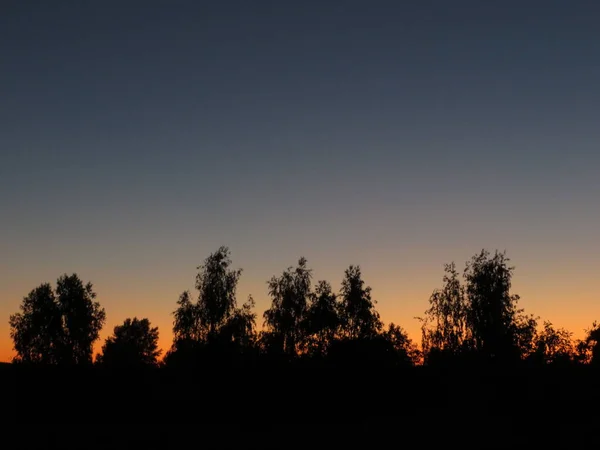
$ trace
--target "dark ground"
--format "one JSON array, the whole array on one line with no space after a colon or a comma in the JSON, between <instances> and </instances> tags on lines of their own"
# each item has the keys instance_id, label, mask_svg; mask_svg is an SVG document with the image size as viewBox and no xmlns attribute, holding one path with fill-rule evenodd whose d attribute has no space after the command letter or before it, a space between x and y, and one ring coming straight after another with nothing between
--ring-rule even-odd
<instances>
[{"instance_id":1,"label":"dark ground","mask_svg":"<svg viewBox=\"0 0 600 450\"><path fill-rule=\"evenodd\" d=\"M280 368L180 371L110 371L95 369L66 370L0 366L0 374L3 384L3 441L8 444L5 448L176 448L374 448L390 447L397 448L566 448L597 447L600 437L600 373L585 367L501 370L497 369L437 370L422 368L380 371L306 368L284 369Z\"/></svg>"}]
</instances>

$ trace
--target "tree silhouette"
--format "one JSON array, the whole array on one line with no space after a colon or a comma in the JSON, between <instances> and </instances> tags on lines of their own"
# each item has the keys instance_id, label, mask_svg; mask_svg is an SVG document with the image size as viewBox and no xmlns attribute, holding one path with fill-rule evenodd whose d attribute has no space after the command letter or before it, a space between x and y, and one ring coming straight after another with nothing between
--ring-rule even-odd
<instances>
[{"instance_id":1,"label":"tree silhouette","mask_svg":"<svg viewBox=\"0 0 600 450\"><path fill-rule=\"evenodd\" d=\"M106 320L105 310L101 308L99 303L94 301L96 294L91 283L84 284L76 274L69 276L65 274L58 279L56 292L59 308L62 314L63 322L64 354L61 358L75 364L90 364L92 360L93 344L99 337L99 333Z\"/></svg>"},{"instance_id":2,"label":"tree silhouette","mask_svg":"<svg viewBox=\"0 0 600 450\"><path fill-rule=\"evenodd\" d=\"M242 269L234 270L228 269L231 265L230 253L227 247L222 246L205 260L204 264L198 267L199 272L196 278L196 288L199 293L197 306L198 310L198 322L205 331L209 339L216 337L221 329L233 315L236 308L236 295L237 285Z\"/></svg>"},{"instance_id":3,"label":"tree silhouette","mask_svg":"<svg viewBox=\"0 0 600 450\"><path fill-rule=\"evenodd\" d=\"M535 340L535 359L545 364L568 363L573 360L575 351L572 339L572 333L563 328L555 329L550 321L544 321L543 328L538 334Z\"/></svg>"},{"instance_id":4,"label":"tree silhouette","mask_svg":"<svg viewBox=\"0 0 600 450\"><path fill-rule=\"evenodd\" d=\"M166 354L166 361L192 360L198 357L198 352L211 346L213 355L219 352L218 348L231 350L231 346L242 347L252 346L256 338L254 329L256 316L252 310L254 306L254 300L250 296L247 302L238 309L236 297L237 285L242 269L233 270L229 268L232 263L228 247L222 246L215 252L209 255L198 269L196 280L196 288L198 292L198 301L193 303L189 292L185 291L180 295L174 315L173 332L174 337L172 349ZM179 356L174 355L179 351Z\"/></svg>"},{"instance_id":5,"label":"tree silhouette","mask_svg":"<svg viewBox=\"0 0 600 450\"><path fill-rule=\"evenodd\" d=\"M211 340L217 340L222 330L228 327L228 321L233 320L239 321L240 316L247 317L240 311L236 311L237 306L236 295L237 285L242 269L234 270L229 269L232 262L229 256L230 252L227 247L222 246L215 252L211 254L205 259L204 264L198 267L199 271L196 278L196 288L198 292L198 301L192 304L190 292L186 291L182 293L177 303L178 307L174 313L174 320L173 333L175 342L186 341L207 342Z\"/></svg>"},{"instance_id":6,"label":"tree silhouette","mask_svg":"<svg viewBox=\"0 0 600 450\"><path fill-rule=\"evenodd\" d=\"M243 350L255 346L256 336L255 328L256 324L256 313L253 311L255 304L253 297L249 296L247 301L243 304L241 308L235 308L232 314L221 330L221 334L225 342L233 343Z\"/></svg>"},{"instance_id":7,"label":"tree silhouette","mask_svg":"<svg viewBox=\"0 0 600 450\"><path fill-rule=\"evenodd\" d=\"M178 307L173 314L174 316L173 333L175 342L190 341L201 341L201 328L199 322L199 315L195 304L191 300L191 296L189 291L184 291L180 296L177 302Z\"/></svg>"},{"instance_id":8,"label":"tree silhouette","mask_svg":"<svg viewBox=\"0 0 600 450\"><path fill-rule=\"evenodd\" d=\"M421 358L421 353L418 349L416 344L410 339L406 331L401 326L390 323L387 330L385 331L383 335L391 344L399 358L399 362L405 365L413 365L419 362Z\"/></svg>"},{"instance_id":9,"label":"tree silhouette","mask_svg":"<svg viewBox=\"0 0 600 450\"><path fill-rule=\"evenodd\" d=\"M306 313L311 284L311 270L307 268L307 259L301 257L296 268L290 267L282 273L280 277L273 276L268 282L268 288L272 301L271 307L265 311L263 316L265 321L266 333L263 338L268 341L270 346L280 345L280 350L289 356L295 356L302 344L304 335L302 328Z\"/></svg>"},{"instance_id":10,"label":"tree silhouette","mask_svg":"<svg viewBox=\"0 0 600 450\"><path fill-rule=\"evenodd\" d=\"M600 366L600 325L597 324L597 322L594 322L589 330L587 330L586 342L588 346L591 350L591 358L590 363L596 366Z\"/></svg>"},{"instance_id":11,"label":"tree silhouette","mask_svg":"<svg viewBox=\"0 0 600 450\"><path fill-rule=\"evenodd\" d=\"M483 250L467 263L464 273L466 282L467 304L467 326L472 337L475 348L484 356L499 359L513 358L520 355L522 347L533 347L530 343L535 333L535 320L528 316L522 316L522 311L517 308L519 295L510 295L511 281L514 268L507 265L509 260L504 253L496 251L493 257L487 250Z\"/></svg>"},{"instance_id":12,"label":"tree silhouette","mask_svg":"<svg viewBox=\"0 0 600 450\"><path fill-rule=\"evenodd\" d=\"M600 325L595 320L591 327L585 330L586 336L576 344L576 358L578 362L585 364L590 364L596 367L600 367Z\"/></svg>"},{"instance_id":13,"label":"tree silhouette","mask_svg":"<svg viewBox=\"0 0 600 450\"><path fill-rule=\"evenodd\" d=\"M57 279L56 293L47 282L32 290L20 306L21 312L11 316L9 320L14 347L17 354L15 361L22 362L58 364L91 364L93 344L98 338L106 317L104 309L94 300L96 296L91 283L84 284L75 273L70 276L65 274Z\"/></svg>"},{"instance_id":14,"label":"tree silhouette","mask_svg":"<svg viewBox=\"0 0 600 450\"><path fill-rule=\"evenodd\" d=\"M316 284L314 292L309 295L310 299L305 318L304 327L306 334L309 354L315 355L324 356L329 346L335 340L340 325L339 308L336 295L332 290L331 284L327 281L321 280Z\"/></svg>"},{"instance_id":15,"label":"tree silhouette","mask_svg":"<svg viewBox=\"0 0 600 450\"><path fill-rule=\"evenodd\" d=\"M428 357L435 354L447 358L457 357L462 352L468 349L470 342L470 337L467 326L467 303L465 289L461 282L454 262L444 265L445 273L443 279L444 284L443 288L434 291L429 300L430 307L425 313L425 318L418 318L422 323L422 346L424 354Z\"/></svg>"},{"instance_id":16,"label":"tree silhouette","mask_svg":"<svg viewBox=\"0 0 600 450\"><path fill-rule=\"evenodd\" d=\"M342 337L350 339L359 339L375 337L382 330L383 326L379 314L375 309L376 301L372 300L371 295L371 288L363 282L360 266L351 265L345 272L340 293L341 300L339 304L340 328Z\"/></svg>"},{"instance_id":17,"label":"tree silhouette","mask_svg":"<svg viewBox=\"0 0 600 450\"><path fill-rule=\"evenodd\" d=\"M37 363L54 364L59 361L59 353L62 337L61 313L52 288L49 283L44 283L30 292L24 299L20 307L21 312L11 315L9 320L10 328L10 334L17 356L14 361L28 363Z\"/></svg>"},{"instance_id":18,"label":"tree silhouette","mask_svg":"<svg viewBox=\"0 0 600 450\"><path fill-rule=\"evenodd\" d=\"M107 338L98 359L98 363L109 366L128 367L150 365L156 365L161 352L158 348L158 344L159 332L157 327L151 327L150 321L146 318L140 320L135 317L133 319L127 318L122 325L115 326L113 335Z\"/></svg>"},{"instance_id":19,"label":"tree silhouette","mask_svg":"<svg viewBox=\"0 0 600 450\"><path fill-rule=\"evenodd\" d=\"M178 414L190 405L200 405L199 414L209 413L215 420L248 410L248 405L263 404L262 418L270 423L295 421L309 414L311 421L331 421L331 404L341 419L354 423L373 423L414 410L420 416L445 418L475 411L478 417L503 411L541 416L531 405L541 405L544 413L559 402L569 410L579 410L598 399L597 379L600 362L600 325L595 321L575 347L571 333L546 321L538 330L537 319L517 307L519 298L511 292L512 270L504 253L481 252L470 259L461 275L454 263L444 265L443 284L431 294L421 325L423 338L422 353L403 328L392 322L385 328L359 266L348 266L337 294L329 282L320 279L311 290L312 274L304 258L267 282L272 303L264 314L265 330L257 333L254 297L238 307L235 291L241 270L232 270L227 248L223 246L205 260L197 276L197 301L187 290L179 296L173 320L174 343L163 361L159 362L158 331L147 318L126 318L105 340L95 366L81 370L40 369L32 365L87 364L91 357L91 347L106 317L89 282L85 284L75 275L59 277L56 288L45 282L24 296L19 312L10 316L10 330L17 356L14 361L28 364L0 365L7 387L5 403L12 405L8 419L16 422L48 407L54 413L41 419L62 421L75 411L74 421L100 421L91 415L113 405L121 405L111 411L113 422L155 421L161 411L182 421L188 416ZM518 434L499 444L540 442L539 427L535 427L535 439L528 442ZM497 421L488 421L491 437L505 436L510 429L497 430ZM173 435L184 441L182 433L165 432L166 446L173 446ZM476 433L467 435L473 443L486 444ZM230 376L235 373L244 383L235 388ZM61 435L51 445L66 437L82 442L83 436ZM207 394L218 394L218 402L206 403ZM579 437L579 422L566 434ZM104 432L96 446L108 446ZM84 396L80 386L94 387ZM555 442L555 433L540 433ZM164 407L155 408L157 399L165 401ZM449 435L436 428L443 441ZM114 367L139 370L106 370ZM396 424L396 416L386 420ZM593 367L578 367L581 362Z\"/></svg>"},{"instance_id":20,"label":"tree silhouette","mask_svg":"<svg viewBox=\"0 0 600 450\"><path fill-rule=\"evenodd\" d=\"M364 283L360 267L352 265L345 270L339 294L335 295L329 282L320 279L311 291L312 272L303 256L295 267L290 267L267 282L272 304L263 314L265 328L259 335L256 331L255 302L251 295L241 307L237 306L236 291L242 269L233 270L228 247L220 247L199 265L196 279L197 301L193 301L187 290L178 299L173 322L173 344L165 359L168 365L172 362L220 362L228 360L240 362L259 356L259 362L265 354L287 361L299 355L293 364L338 364L395 366L422 363L429 366L438 363L493 360L504 363L524 360L529 364L565 364L573 362L600 364L600 327L595 321L583 340L574 343L571 333L546 321L538 331L538 319L518 308L519 296L511 293L513 269L504 252L482 250L467 262L461 278L454 262L444 265L443 287L433 291L421 322L422 353L403 328L392 323L385 329L371 297L371 288ZM58 278L55 289L48 283L41 284L24 297L19 312L10 316L10 333L17 355L13 361L27 363L79 365L91 363L93 346L106 319L105 311L98 302L91 283L84 284L78 276L64 274ZM148 320L135 318L123 321L105 342L97 361L105 365L120 366L155 365L160 354L157 344L158 330Z\"/></svg>"},{"instance_id":21,"label":"tree silhouette","mask_svg":"<svg viewBox=\"0 0 600 450\"><path fill-rule=\"evenodd\" d=\"M514 344L521 359L529 358L536 350L536 342L538 323L538 319L532 315L528 314L525 314L523 309L518 309L512 326L514 339Z\"/></svg>"}]
</instances>

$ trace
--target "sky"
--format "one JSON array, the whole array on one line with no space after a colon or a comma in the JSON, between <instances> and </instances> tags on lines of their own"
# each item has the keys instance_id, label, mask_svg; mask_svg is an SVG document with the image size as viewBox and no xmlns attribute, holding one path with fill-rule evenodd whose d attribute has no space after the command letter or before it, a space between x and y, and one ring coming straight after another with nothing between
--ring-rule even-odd
<instances>
[{"instance_id":1,"label":"sky","mask_svg":"<svg viewBox=\"0 0 600 450\"><path fill-rule=\"evenodd\" d=\"M305 256L316 280L327 279L338 289L347 265L359 264L384 322L401 324L414 340L421 338L416 316L424 314L431 292L442 285L443 264L455 260L459 268L483 248L505 250L515 268L513 288L525 310L581 335L600 314L596 279L600 270L600 126L600 3L589 1L312 1L154 1L2 1L0 11L0 362L13 356L7 320L30 290L67 272L92 282L108 318L97 346L127 317L146 317L160 330L162 349L170 347L173 310L180 292L193 289L197 266L222 244L230 248L234 267L243 269L237 293L240 304L252 293L261 326L263 311L270 306L266 282Z\"/></svg>"}]
</instances>

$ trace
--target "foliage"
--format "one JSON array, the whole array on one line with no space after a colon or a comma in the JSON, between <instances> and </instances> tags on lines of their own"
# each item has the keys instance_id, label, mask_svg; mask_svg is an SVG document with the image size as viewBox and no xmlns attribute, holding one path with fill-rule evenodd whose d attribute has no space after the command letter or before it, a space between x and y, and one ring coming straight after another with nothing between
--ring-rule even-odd
<instances>
[{"instance_id":1,"label":"foliage","mask_svg":"<svg viewBox=\"0 0 600 450\"><path fill-rule=\"evenodd\" d=\"M314 292L309 295L310 300L306 315L304 327L306 335L308 350L309 354L323 356L326 354L327 350L336 337L340 325L339 308L336 295L332 290L331 284L327 281L321 280L316 284Z\"/></svg>"},{"instance_id":2,"label":"foliage","mask_svg":"<svg viewBox=\"0 0 600 450\"><path fill-rule=\"evenodd\" d=\"M180 296L177 302L178 307L173 314L174 318L173 333L175 342L190 341L199 341L203 337L196 306L191 300L191 296L189 291L184 291Z\"/></svg>"},{"instance_id":3,"label":"foliage","mask_svg":"<svg viewBox=\"0 0 600 450\"><path fill-rule=\"evenodd\" d=\"M98 302L94 302L96 294L91 283L84 284L75 273L69 277L65 274L58 279L56 291L59 309L62 315L63 329L63 353L60 359L76 364L88 364L92 363L93 344L98 338L106 319L105 311Z\"/></svg>"},{"instance_id":4,"label":"foliage","mask_svg":"<svg viewBox=\"0 0 600 450\"><path fill-rule=\"evenodd\" d=\"M398 356L400 361L405 365L414 365L421 361L421 353L416 345L409 337L405 330L401 326L390 323L387 330L382 334L392 345Z\"/></svg>"},{"instance_id":5,"label":"foliage","mask_svg":"<svg viewBox=\"0 0 600 450\"><path fill-rule=\"evenodd\" d=\"M522 359L527 359L536 351L536 343L538 323L538 318L530 314L525 314L523 309L518 309L512 326L513 344L514 352Z\"/></svg>"},{"instance_id":6,"label":"foliage","mask_svg":"<svg viewBox=\"0 0 600 450\"><path fill-rule=\"evenodd\" d=\"M600 365L600 325L595 320L589 329L584 330L586 334L584 338L576 343L576 360L581 363L586 364L591 364L595 366Z\"/></svg>"},{"instance_id":7,"label":"foliage","mask_svg":"<svg viewBox=\"0 0 600 450\"><path fill-rule=\"evenodd\" d=\"M443 288L435 290L430 297L429 301L430 307L425 313L425 318L418 318L421 322L423 352L428 355L433 349L437 353L445 354L450 357L459 355L470 343L470 335L467 326L467 305L465 289L460 280L454 262L444 265Z\"/></svg>"},{"instance_id":8,"label":"foliage","mask_svg":"<svg viewBox=\"0 0 600 450\"><path fill-rule=\"evenodd\" d=\"M230 270L231 263L230 254L228 247L222 247L205 259L204 264L198 267L199 271L196 278L196 288L199 293L197 305L197 316L199 325L204 329L209 338L216 336L220 330L234 314L236 307L236 295L237 285L242 269Z\"/></svg>"},{"instance_id":9,"label":"foliage","mask_svg":"<svg viewBox=\"0 0 600 450\"><path fill-rule=\"evenodd\" d=\"M254 301L251 296L247 302L238 309L236 297L237 286L241 273L241 269L234 270L230 269L232 263L228 247L221 246L218 250L207 257L202 265L198 267L199 271L196 278L196 288L198 292L198 300L194 303L191 299L191 294L187 291L182 293L177 302L178 306L174 313L173 333L174 337L173 347L169 353L169 357L176 351L194 352L205 345L221 346L225 344L233 344L241 346L253 345L255 338L255 328L256 315L252 310L254 306Z\"/></svg>"},{"instance_id":10,"label":"foliage","mask_svg":"<svg viewBox=\"0 0 600 450\"><path fill-rule=\"evenodd\" d=\"M150 321L146 318L140 320L135 317L133 319L127 318L122 325L115 326L113 335L106 339L105 343L102 349L102 353L98 358L98 363L110 366L123 366L128 367L133 366L156 365L161 352L158 348L158 344L159 332L157 327L151 327Z\"/></svg>"},{"instance_id":11,"label":"foliage","mask_svg":"<svg viewBox=\"0 0 600 450\"><path fill-rule=\"evenodd\" d=\"M351 265L345 272L340 293L341 300L339 304L340 333L342 337L350 339L360 339L374 337L380 333L383 327L379 314L375 308L376 301L371 298L371 288L365 285L361 271L360 266Z\"/></svg>"},{"instance_id":12,"label":"foliage","mask_svg":"<svg viewBox=\"0 0 600 450\"><path fill-rule=\"evenodd\" d=\"M255 302L252 296L249 296L246 302L239 308L234 309L233 313L223 327L221 334L227 342L231 342L242 348L249 348L255 345L256 335L255 329L256 323L256 314L253 310L255 306Z\"/></svg>"},{"instance_id":13,"label":"foliage","mask_svg":"<svg viewBox=\"0 0 600 450\"><path fill-rule=\"evenodd\" d=\"M268 282L268 290L272 300L271 307L263 313L264 323L267 332L271 333L270 337L271 347L276 342L280 343L282 351L289 356L295 356L302 345L304 336L302 325L304 324L310 292L312 271L307 266L307 259L301 256L296 268L290 267L278 277L272 277Z\"/></svg>"},{"instance_id":14,"label":"foliage","mask_svg":"<svg viewBox=\"0 0 600 450\"><path fill-rule=\"evenodd\" d=\"M565 363L573 361L575 356L575 348L572 339L572 333L563 328L555 329L550 321L543 322L543 328L538 334L535 341L535 355L536 359L546 364L561 363Z\"/></svg>"},{"instance_id":15,"label":"foliage","mask_svg":"<svg viewBox=\"0 0 600 450\"><path fill-rule=\"evenodd\" d=\"M519 318L523 311L517 308L519 295L510 295L511 281L514 268L508 265L509 261L505 254L497 251L492 256L487 250L483 250L468 262L464 271L464 276L466 284L467 304L466 322L475 349L485 358L512 359L520 356L519 340L530 338L531 323L529 318Z\"/></svg>"},{"instance_id":16,"label":"foliage","mask_svg":"<svg viewBox=\"0 0 600 450\"><path fill-rule=\"evenodd\" d=\"M21 312L11 315L9 321L11 338L14 344L14 348L17 354L16 361L28 363L38 363L53 364L59 361L62 332L61 314L52 288L49 283L45 283L34 289L24 298L20 308Z\"/></svg>"},{"instance_id":17,"label":"foliage","mask_svg":"<svg viewBox=\"0 0 600 450\"><path fill-rule=\"evenodd\" d=\"M528 364L587 363L600 366L600 326L595 321L582 340L573 342L571 333L546 321L538 331L538 319L518 307L519 296L511 293L513 270L504 252L482 250L467 262L461 278L454 262L444 265L443 285L430 295L428 308L421 320L422 352L402 328L392 322L385 330L371 295L371 289L363 280L360 266L351 265L345 270L339 294L335 294L329 281L319 280L312 291L312 272L305 257L267 282L271 305L264 313L264 329L257 334L255 304L252 296L238 308L236 293L241 269L233 270L228 247L220 247L199 265L196 279L197 301L187 290L180 295L173 316L173 345L164 358L167 365L203 361L244 361L256 357L285 362L309 361L316 364L322 361L345 365L363 364L388 367L424 363L428 365L453 362L487 362L515 363L525 359ZM93 346L106 319L105 311L98 302L91 283L84 284L78 276L65 274L58 278L55 289L48 283L41 284L24 297L18 313L9 316L10 332L16 353L15 362L42 364L82 365L91 363ZM134 317L123 322L104 343L98 363L115 366L156 365L161 352L158 348L158 329L147 320Z\"/></svg>"},{"instance_id":18,"label":"foliage","mask_svg":"<svg viewBox=\"0 0 600 450\"><path fill-rule=\"evenodd\" d=\"M14 348L17 354L15 362L54 364L91 364L93 344L99 337L99 333L106 319L105 311L95 299L96 294L91 283L84 284L75 273L69 276L65 274L58 278L55 292L49 283L45 283L34 289L24 298L20 307L21 312L11 315L9 321Z\"/></svg>"}]
</instances>

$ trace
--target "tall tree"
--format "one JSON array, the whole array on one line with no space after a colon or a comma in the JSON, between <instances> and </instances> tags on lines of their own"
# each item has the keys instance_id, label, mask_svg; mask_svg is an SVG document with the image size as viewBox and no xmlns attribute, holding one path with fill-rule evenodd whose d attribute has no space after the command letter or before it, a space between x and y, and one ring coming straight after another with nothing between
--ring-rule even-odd
<instances>
[{"instance_id":1,"label":"tall tree","mask_svg":"<svg viewBox=\"0 0 600 450\"><path fill-rule=\"evenodd\" d=\"M587 330L586 337L586 342L588 346L591 350L591 358L590 363L596 366L600 366L600 325L597 324L597 322L594 322L591 328Z\"/></svg>"},{"instance_id":2,"label":"tall tree","mask_svg":"<svg viewBox=\"0 0 600 450\"><path fill-rule=\"evenodd\" d=\"M36 363L53 364L58 362L60 346L62 341L62 331L61 314L52 288L49 283L45 283L34 289L24 298L20 308L21 312L11 315L9 320L10 328L10 334L17 356L14 361L28 363Z\"/></svg>"},{"instance_id":3,"label":"tall tree","mask_svg":"<svg viewBox=\"0 0 600 450\"><path fill-rule=\"evenodd\" d=\"M443 279L443 287L434 291L429 300L430 307L425 313L425 317L419 319L422 323L422 342L423 352L428 356L432 351L454 356L463 351L468 344L469 337L467 331L467 308L465 290L462 284L454 262L444 265L445 273Z\"/></svg>"},{"instance_id":4,"label":"tall tree","mask_svg":"<svg viewBox=\"0 0 600 450\"><path fill-rule=\"evenodd\" d=\"M467 325L475 346L479 352L488 357L499 358L510 358L519 354L519 334L529 330L530 321L524 320L525 328L518 322L519 316L523 312L516 307L520 296L510 294L512 276L514 268L508 265L509 261L504 252L496 252L492 256L488 250L483 250L475 256L466 264L464 275L466 282L467 304Z\"/></svg>"},{"instance_id":5,"label":"tall tree","mask_svg":"<svg viewBox=\"0 0 600 450\"><path fill-rule=\"evenodd\" d=\"M241 273L241 269L234 270L230 269L232 262L230 258L230 252L227 247L223 246L207 257L203 265L198 267L199 272L196 279L196 287L199 293L197 306L199 322L202 327L206 329L209 337L216 336L221 327L232 317L236 308L236 296L237 284Z\"/></svg>"},{"instance_id":6,"label":"tall tree","mask_svg":"<svg viewBox=\"0 0 600 450\"><path fill-rule=\"evenodd\" d=\"M173 334L175 344L183 342L197 341L201 340L200 329L197 307L191 300L191 296L189 291L184 291L180 296L177 302L178 308L174 311Z\"/></svg>"},{"instance_id":7,"label":"tall tree","mask_svg":"<svg viewBox=\"0 0 600 450\"><path fill-rule=\"evenodd\" d=\"M87 364L92 362L93 343L99 338L99 333L106 319L105 311L95 299L96 294L91 283L84 284L75 273L69 276L65 274L58 278L55 292L47 282L30 292L21 305L21 312L11 316L9 320L14 347L17 354L16 361L39 363Z\"/></svg>"},{"instance_id":8,"label":"tall tree","mask_svg":"<svg viewBox=\"0 0 600 450\"><path fill-rule=\"evenodd\" d=\"M595 366L600 366L600 325L598 322L594 321L591 327L585 330L585 335L584 339L578 341L576 348L576 359L581 363L588 364L592 364Z\"/></svg>"},{"instance_id":9,"label":"tall tree","mask_svg":"<svg viewBox=\"0 0 600 450\"><path fill-rule=\"evenodd\" d=\"M127 318L122 325L115 326L113 335L107 338L98 359L99 363L109 366L119 366L123 367L156 365L161 352L158 348L158 344L159 332L157 327L152 327L148 318L140 319L134 317L133 319Z\"/></svg>"},{"instance_id":10,"label":"tall tree","mask_svg":"<svg viewBox=\"0 0 600 450\"><path fill-rule=\"evenodd\" d=\"M269 336L271 342L279 342L284 353L290 356L296 355L303 340L302 325L304 321L307 309L307 304L310 293L312 270L307 268L307 258L301 257L296 268L290 267L282 273L280 277L273 276L268 282L269 295L272 299L272 305L263 315L268 333L264 336Z\"/></svg>"},{"instance_id":11,"label":"tall tree","mask_svg":"<svg viewBox=\"0 0 600 450\"><path fill-rule=\"evenodd\" d=\"M371 298L371 288L365 285L361 271L360 266L351 265L345 272L340 293L341 300L339 306L339 311L341 326L341 332L342 336L350 339L360 339L373 337L380 333L383 327L379 314L375 308L376 301Z\"/></svg>"},{"instance_id":12,"label":"tall tree","mask_svg":"<svg viewBox=\"0 0 600 450\"><path fill-rule=\"evenodd\" d=\"M309 353L320 355L324 355L328 347L335 338L340 325L339 308L337 302L337 296L332 290L331 284L327 281L321 280L316 284L314 292L309 295L310 300L305 319L305 327L309 349Z\"/></svg>"},{"instance_id":13,"label":"tall tree","mask_svg":"<svg viewBox=\"0 0 600 450\"><path fill-rule=\"evenodd\" d=\"M221 332L224 341L235 344L239 347L244 348L250 348L254 346L256 339L256 333L255 329L256 321L256 313L254 312L255 302L252 296L249 296L246 302L239 308L235 308L233 313L223 328Z\"/></svg>"},{"instance_id":14,"label":"tall tree","mask_svg":"<svg viewBox=\"0 0 600 450\"><path fill-rule=\"evenodd\" d=\"M572 338L572 333L563 328L556 329L551 322L545 321L542 329L535 339L535 353L536 359L546 364L565 362L570 362L574 359L575 350Z\"/></svg>"},{"instance_id":15,"label":"tall tree","mask_svg":"<svg viewBox=\"0 0 600 450\"><path fill-rule=\"evenodd\" d=\"M93 344L99 338L99 334L106 319L105 311L95 299L96 294L91 283L83 284L82 280L75 274L69 276L65 274L58 279L56 292L59 308L62 314L64 331L64 358L74 364L88 364L92 363Z\"/></svg>"},{"instance_id":16,"label":"tall tree","mask_svg":"<svg viewBox=\"0 0 600 450\"><path fill-rule=\"evenodd\" d=\"M199 269L196 279L196 287L198 291L198 300L194 303L188 290L180 295L174 315L173 332L173 346L166 356L166 361L181 361L198 356L196 351L209 347L216 351L210 351L213 356L217 353L220 346L233 344L244 347L253 345L256 336L255 327L256 315L253 311L254 301L251 296L246 303L238 307L236 298L237 284L241 275L241 269L234 270L230 268L232 263L228 247L222 246L215 252L209 255Z\"/></svg>"},{"instance_id":17,"label":"tall tree","mask_svg":"<svg viewBox=\"0 0 600 450\"><path fill-rule=\"evenodd\" d=\"M390 342L400 361L406 365L415 365L421 358L421 354L418 349L416 344L412 341L405 330L401 326L390 323L387 330L385 330L384 335L385 339Z\"/></svg>"},{"instance_id":18,"label":"tall tree","mask_svg":"<svg viewBox=\"0 0 600 450\"><path fill-rule=\"evenodd\" d=\"M514 344L517 352L521 359L529 358L536 350L536 343L538 324L538 318L530 314L525 314L523 309L518 309L512 326L512 332Z\"/></svg>"}]
</instances>

